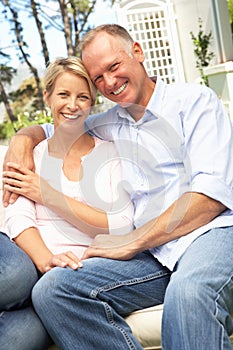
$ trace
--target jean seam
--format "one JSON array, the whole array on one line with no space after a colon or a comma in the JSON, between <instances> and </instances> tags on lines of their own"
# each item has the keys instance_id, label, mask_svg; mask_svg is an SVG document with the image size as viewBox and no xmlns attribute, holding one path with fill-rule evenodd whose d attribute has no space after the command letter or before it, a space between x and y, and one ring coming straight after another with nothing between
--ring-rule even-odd
<instances>
[{"instance_id":1,"label":"jean seam","mask_svg":"<svg viewBox=\"0 0 233 350\"><path fill-rule=\"evenodd\" d=\"M233 279L233 276L230 276L217 292L215 300L215 316L217 320L218 318L219 309L218 306L218 301L220 298L221 293L223 292L225 288L228 284L232 283ZM222 323L220 321L221 337L221 349L223 349L224 345L224 339L225 329Z\"/></svg>"},{"instance_id":2,"label":"jean seam","mask_svg":"<svg viewBox=\"0 0 233 350\"><path fill-rule=\"evenodd\" d=\"M164 272L158 272L154 274L149 274L148 276L144 276L139 278L135 278L127 280L114 282L98 288L93 289L90 293L89 296L93 299L97 299L97 296L102 293L100 292L108 291L119 288L119 287L129 285L133 285L138 283L142 283L166 276L171 274L167 272L162 271ZM120 331L124 338L126 342L128 347L132 350L136 350L137 349L128 335L126 331L115 322L114 319L111 309L108 303L102 301L106 314L107 319L110 324Z\"/></svg>"},{"instance_id":3,"label":"jean seam","mask_svg":"<svg viewBox=\"0 0 233 350\"><path fill-rule=\"evenodd\" d=\"M155 279L163 277L167 275L170 275L170 273L166 272L158 272L160 273L152 274L139 278L130 279L130 280L119 281L109 284L108 285L93 289L90 293L90 297L92 298L96 298L98 294L99 294L104 291L107 291L115 289L122 286L128 285L132 285L141 283Z\"/></svg>"},{"instance_id":4,"label":"jean seam","mask_svg":"<svg viewBox=\"0 0 233 350\"><path fill-rule=\"evenodd\" d=\"M106 313L107 318L110 324L116 328L121 332L125 339L127 344L131 350L136 350L136 348L135 346L129 337L126 331L115 322L114 319L113 315L109 306L106 302L102 302L104 306Z\"/></svg>"}]
</instances>

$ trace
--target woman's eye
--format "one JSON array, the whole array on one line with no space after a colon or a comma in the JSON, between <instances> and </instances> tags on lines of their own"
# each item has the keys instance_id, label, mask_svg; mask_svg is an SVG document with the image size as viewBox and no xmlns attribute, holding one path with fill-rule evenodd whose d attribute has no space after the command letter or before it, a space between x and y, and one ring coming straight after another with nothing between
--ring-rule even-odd
<instances>
[{"instance_id":1,"label":"woman's eye","mask_svg":"<svg viewBox=\"0 0 233 350\"><path fill-rule=\"evenodd\" d=\"M62 97L66 97L67 95L68 94L64 92L60 92L58 95Z\"/></svg>"},{"instance_id":2,"label":"woman's eye","mask_svg":"<svg viewBox=\"0 0 233 350\"><path fill-rule=\"evenodd\" d=\"M79 100L84 101L90 100L90 97L85 95L81 95L83 96L79 96Z\"/></svg>"}]
</instances>

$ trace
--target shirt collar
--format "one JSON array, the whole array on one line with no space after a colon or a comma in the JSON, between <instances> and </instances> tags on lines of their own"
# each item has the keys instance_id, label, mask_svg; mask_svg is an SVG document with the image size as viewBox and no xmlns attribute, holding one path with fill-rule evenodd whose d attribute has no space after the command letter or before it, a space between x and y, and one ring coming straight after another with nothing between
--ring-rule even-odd
<instances>
[{"instance_id":1,"label":"shirt collar","mask_svg":"<svg viewBox=\"0 0 233 350\"><path fill-rule=\"evenodd\" d=\"M165 93L166 85L162 80L160 77L157 77L156 85L153 93L148 103L146 110L147 113L148 111L150 115L151 113L154 117L159 118L160 115L161 117L162 105L163 97Z\"/></svg>"}]
</instances>

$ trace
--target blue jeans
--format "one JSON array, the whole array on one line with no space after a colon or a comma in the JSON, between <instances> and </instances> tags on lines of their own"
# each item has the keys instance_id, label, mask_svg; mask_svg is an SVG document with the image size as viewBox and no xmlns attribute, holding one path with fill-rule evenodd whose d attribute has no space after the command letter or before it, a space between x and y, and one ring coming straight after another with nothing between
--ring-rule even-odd
<instances>
[{"instance_id":1,"label":"blue jeans","mask_svg":"<svg viewBox=\"0 0 233 350\"><path fill-rule=\"evenodd\" d=\"M0 350L45 350L51 342L49 336L33 308L31 302L31 291L38 278L37 270L28 255L25 253L4 234L0 232Z\"/></svg>"},{"instance_id":2,"label":"blue jeans","mask_svg":"<svg viewBox=\"0 0 233 350\"><path fill-rule=\"evenodd\" d=\"M159 304L164 302L163 333L162 331L163 345L164 350L221 350L231 349L228 336L233 330L233 324L230 315L233 310L233 228L225 228L212 230L198 238L187 250L179 260L172 275L168 269L160 264L149 252L142 252L129 261L117 261L100 258L94 258L84 261L83 268L76 271L70 269L55 268L45 274L33 288L32 297L35 308L58 347L65 350L106 350L143 349L133 335L123 317L135 310Z\"/></svg>"}]
</instances>

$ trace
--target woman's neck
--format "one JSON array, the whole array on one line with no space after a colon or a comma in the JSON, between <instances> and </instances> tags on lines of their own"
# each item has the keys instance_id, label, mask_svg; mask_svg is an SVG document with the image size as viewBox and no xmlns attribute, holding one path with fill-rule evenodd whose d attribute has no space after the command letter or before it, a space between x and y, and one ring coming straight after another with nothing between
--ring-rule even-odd
<instances>
[{"instance_id":1,"label":"woman's neck","mask_svg":"<svg viewBox=\"0 0 233 350\"><path fill-rule=\"evenodd\" d=\"M88 153L94 148L95 144L94 138L88 134L84 132L80 133L80 135L76 134L77 135L68 135L63 132L58 132L55 130L54 134L48 141L48 151L50 155L59 158L63 159L68 156L81 157Z\"/></svg>"}]
</instances>

